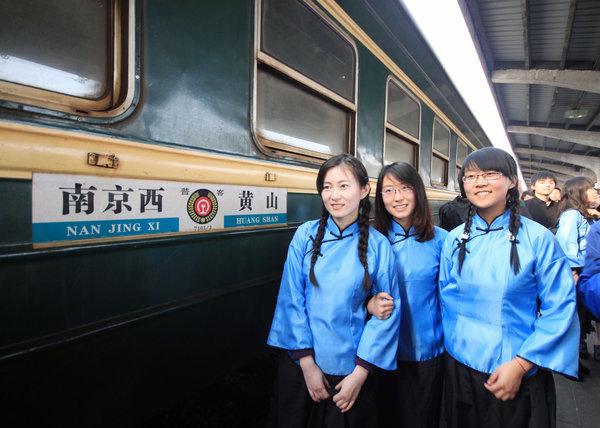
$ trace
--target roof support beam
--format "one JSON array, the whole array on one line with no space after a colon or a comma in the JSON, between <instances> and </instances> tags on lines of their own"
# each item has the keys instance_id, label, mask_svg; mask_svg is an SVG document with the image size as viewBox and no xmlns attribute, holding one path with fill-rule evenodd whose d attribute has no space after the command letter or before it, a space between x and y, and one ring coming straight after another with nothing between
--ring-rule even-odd
<instances>
[{"instance_id":1,"label":"roof support beam","mask_svg":"<svg viewBox=\"0 0 600 428\"><path fill-rule=\"evenodd\" d=\"M600 93L600 71L580 70L558 70L536 69L528 70L512 69L506 70L494 70L492 73L492 83L540 84L554 86L595 93Z\"/></svg>"},{"instance_id":2,"label":"roof support beam","mask_svg":"<svg viewBox=\"0 0 600 428\"><path fill-rule=\"evenodd\" d=\"M565 166L548 164L540 162L518 161L523 170L525 168L533 169L534 172L543 171L548 171L559 174L565 175L571 177L575 177L583 175L587 176L595 180L596 178L594 174L588 169L584 169L577 171L576 169Z\"/></svg>"},{"instance_id":3,"label":"roof support beam","mask_svg":"<svg viewBox=\"0 0 600 428\"><path fill-rule=\"evenodd\" d=\"M584 131L550 128L537 127L515 126L508 126L507 132L512 133L540 135L551 138L569 142L593 147L600 148L600 132Z\"/></svg>"},{"instance_id":4,"label":"roof support beam","mask_svg":"<svg viewBox=\"0 0 600 428\"><path fill-rule=\"evenodd\" d=\"M587 126L586 125L586 130L589 130L600 116L600 109L599 109L594 116L589 122Z\"/></svg>"},{"instance_id":5,"label":"roof support beam","mask_svg":"<svg viewBox=\"0 0 600 428\"><path fill-rule=\"evenodd\" d=\"M522 32L523 37L524 59L524 63L525 69L529 69L531 64L530 54L529 37L529 13L528 0L521 0L521 10Z\"/></svg>"},{"instance_id":6,"label":"roof support beam","mask_svg":"<svg viewBox=\"0 0 600 428\"><path fill-rule=\"evenodd\" d=\"M591 170L595 177L595 181L598 182L598 175L600 172L600 159L594 157L557 152L552 152L541 150L522 148L518 148L513 150L520 154L525 154L538 156L550 159L556 161L560 161ZM582 172L580 175L587 175Z\"/></svg>"},{"instance_id":7,"label":"roof support beam","mask_svg":"<svg viewBox=\"0 0 600 428\"><path fill-rule=\"evenodd\" d=\"M553 172L553 174L556 180L556 185L560 187L568 180L573 177L571 176L560 173ZM532 175L539 171L539 170L534 169L530 168L522 168L521 170L523 174L528 174ZM531 178L529 178L529 182L531 181ZM531 183L526 183L529 185Z\"/></svg>"},{"instance_id":8,"label":"roof support beam","mask_svg":"<svg viewBox=\"0 0 600 428\"><path fill-rule=\"evenodd\" d=\"M521 18L523 42L524 64L524 69L528 71L531 67L531 56L529 38L529 20L530 16L529 11L529 0L521 0ZM530 127L531 111L531 87L529 84L526 89L525 98L525 113L526 125ZM529 147L532 148L531 137L527 137L527 142Z\"/></svg>"},{"instance_id":9,"label":"roof support beam","mask_svg":"<svg viewBox=\"0 0 600 428\"><path fill-rule=\"evenodd\" d=\"M563 181L565 181L569 179L575 177L572 175L564 174L562 173L553 171L545 170L546 171L551 172L554 176L559 177ZM536 168L524 167L520 169L523 172L532 174L532 175L542 170L540 170ZM582 176L580 175L574 175L577 176Z\"/></svg>"}]
</instances>

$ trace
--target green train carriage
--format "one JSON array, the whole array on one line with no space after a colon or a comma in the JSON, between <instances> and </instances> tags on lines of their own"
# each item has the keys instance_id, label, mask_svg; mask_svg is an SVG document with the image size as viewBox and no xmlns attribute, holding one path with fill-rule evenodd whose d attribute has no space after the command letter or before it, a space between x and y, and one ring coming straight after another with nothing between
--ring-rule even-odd
<instances>
[{"instance_id":1,"label":"green train carriage","mask_svg":"<svg viewBox=\"0 0 600 428\"><path fill-rule=\"evenodd\" d=\"M264 350L288 243L298 225L320 214L320 201L315 189L316 172L323 159L340 152L354 153L365 163L374 183L382 164L397 160L410 161L423 176L434 213L440 204L456 196L455 172L469 151L490 143L399 3L382 0L286 0L165 2L132 0L64 1L59 5L32 0L18 2L0 1L0 183L0 258L2 331L0 335L0 374L6 393L2 418L20 426L36 420L59 426L128 426L139 422ZM55 177L64 189L78 181L120 184L138 181L156 189L188 187L274 190L285 195L284 222L109 236L77 233L57 238L40 238L36 231L45 220L47 195L40 189ZM110 205L95 203L97 213Z\"/></svg>"}]
</instances>

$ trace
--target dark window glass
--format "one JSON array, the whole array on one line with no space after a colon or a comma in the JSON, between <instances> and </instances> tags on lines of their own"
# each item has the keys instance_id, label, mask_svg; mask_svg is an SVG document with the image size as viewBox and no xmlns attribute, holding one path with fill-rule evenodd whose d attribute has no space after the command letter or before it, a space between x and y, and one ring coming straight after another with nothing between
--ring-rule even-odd
<instances>
[{"instance_id":1,"label":"dark window glass","mask_svg":"<svg viewBox=\"0 0 600 428\"><path fill-rule=\"evenodd\" d=\"M112 56L112 20L113 2L98 0L19 0L19 1L0 1L0 79L6 81L77 97L89 99L99 99L111 89Z\"/></svg>"},{"instance_id":2,"label":"dark window glass","mask_svg":"<svg viewBox=\"0 0 600 428\"><path fill-rule=\"evenodd\" d=\"M420 104L414 100L402 89L392 81L388 82L388 94L387 121L401 130L418 139L420 126Z\"/></svg>"},{"instance_id":3,"label":"dark window glass","mask_svg":"<svg viewBox=\"0 0 600 428\"><path fill-rule=\"evenodd\" d=\"M417 156L416 156L418 145L401 138L390 132L386 132L386 139L384 164L389 164L398 161L407 162L417 169Z\"/></svg>"},{"instance_id":4,"label":"dark window glass","mask_svg":"<svg viewBox=\"0 0 600 428\"><path fill-rule=\"evenodd\" d=\"M270 73L260 70L258 76L257 119L256 130L259 135L272 143L277 143L289 145L308 151L331 155L343 152L348 138L349 121L348 114L337 106L324 100L320 97Z\"/></svg>"},{"instance_id":5,"label":"dark window glass","mask_svg":"<svg viewBox=\"0 0 600 428\"><path fill-rule=\"evenodd\" d=\"M354 84L355 56L353 48L312 10L307 6L299 1L263 0L262 50L282 62L347 99L352 101L354 97Z\"/></svg>"}]
</instances>

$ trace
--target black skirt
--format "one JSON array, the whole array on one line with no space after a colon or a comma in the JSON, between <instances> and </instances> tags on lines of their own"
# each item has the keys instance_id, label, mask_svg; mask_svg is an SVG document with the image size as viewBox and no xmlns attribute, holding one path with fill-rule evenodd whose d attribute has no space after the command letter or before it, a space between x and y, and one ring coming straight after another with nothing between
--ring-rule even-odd
<instances>
[{"instance_id":1,"label":"black skirt","mask_svg":"<svg viewBox=\"0 0 600 428\"><path fill-rule=\"evenodd\" d=\"M398 369L390 372L380 371L377 375L377 390L378 416L381 428L395 427L410 428L437 428L439 424L443 379L443 360L440 356L431 360L420 362L398 362Z\"/></svg>"},{"instance_id":2,"label":"black skirt","mask_svg":"<svg viewBox=\"0 0 600 428\"><path fill-rule=\"evenodd\" d=\"M362 387L354 406L347 413L342 413L332 400L333 396L318 403L313 401L308 393L301 367L293 361L287 352L282 352L279 364L270 406L267 427L292 428L378 428L375 398L375 384L370 374ZM331 394L336 392L332 389L346 376L338 376L326 375L328 381L332 388Z\"/></svg>"},{"instance_id":3,"label":"black skirt","mask_svg":"<svg viewBox=\"0 0 600 428\"><path fill-rule=\"evenodd\" d=\"M536 374L524 377L519 391L514 399L504 402L498 399L483 386L490 375L475 370L457 361L445 352L444 357L444 387L443 391L441 428L506 428L556 428L556 398L554 382L551 372L539 368Z\"/></svg>"}]
</instances>

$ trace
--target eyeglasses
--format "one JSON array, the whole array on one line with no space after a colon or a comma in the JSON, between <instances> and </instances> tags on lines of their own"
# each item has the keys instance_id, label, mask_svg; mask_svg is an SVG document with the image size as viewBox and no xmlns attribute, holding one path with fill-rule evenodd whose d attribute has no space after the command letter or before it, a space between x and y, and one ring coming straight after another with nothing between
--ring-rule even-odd
<instances>
[{"instance_id":1,"label":"eyeglasses","mask_svg":"<svg viewBox=\"0 0 600 428\"><path fill-rule=\"evenodd\" d=\"M490 171L479 174L471 174L465 175L462 177L462 181L466 183L476 182L478 178L481 177L486 181L494 181L499 179L499 178L504 175L500 172Z\"/></svg>"},{"instance_id":2,"label":"eyeglasses","mask_svg":"<svg viewBox=\"0 0 600 428\"><path fill-rule=\"evenodd\" d=\"M398 188L387 188L380 192L384 198L391 197L397 193L399 193L403 195L410 194L415 189L411 186L406 185Z\"/></svg>"}]
</instances>

